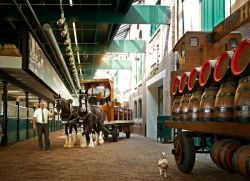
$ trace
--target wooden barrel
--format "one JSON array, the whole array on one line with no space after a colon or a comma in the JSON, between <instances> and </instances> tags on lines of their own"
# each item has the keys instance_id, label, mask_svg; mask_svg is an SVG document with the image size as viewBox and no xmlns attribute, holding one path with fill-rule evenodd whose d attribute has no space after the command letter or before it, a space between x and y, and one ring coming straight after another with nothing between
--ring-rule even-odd
<instances>
[{"instance_id":1,"label":"wooden barrel","mask_svg":"<svg viewBox=\"0 0 250 181\"><path fill-rule=\"evenodd\" d=\"M179 121L179 117L180 103L182 99L182 96L180 95L178 96L176 96L174 100L172 105L172 109L171 120L174 121Z\"/></svg>"},{"instance_id":2,"label":"wooden barrel","mask_svg":"<svg viewBox=\"0 0 250 181\"><path fill-rule=\"evenodd\" d=\"M179 85L181 76L177 76L174 80L172 86L172 95L176 96L177 94L178 96L179 90Z\"/></svg>"},{"instance_id":3,"label":"wooden barrel","mask_svg":"<svg viewBox=\"0 0 250 181\"><path fill-rule=\"evenodd\" d=\"M232 51L225 51L227 52L223 52L216 62L213 74L214 81L217 82L225 82L234 81L232 80L236 77L232 74L230 67L231 59L232 57L234 52Z\"/></svg>"},{"instance_id":4,"label":"wooden barrel","mask_svg":"<svg viewBox=\"0 0 250 181\"><path fill-rule=\"evenodd\" d=\"M213 79L213 74L215 65L217 60L209 60L205 62L204 62L201 68L199 76L199 85L202 87L210 87L215 85L215 81Z\"/></svg>"},{"instance_id":5,"label":"wooden barrel","mask_svg":"<svg viewBox=\"0 0 250 181\"><path fill-rule=\"evenodd\" d=\"M179 114L179 120L182 121L188 121L188 107L189 101L191 97L191 94L187 93L185 94L184 94L182 99L180 103Z\"/></svg>"},{"instance_id":6,"label":"wooden barrel","mask_svg":"<svg viewBox=\"0 0 250 181\"><path fill-rule=\"evenodd\" d=\"M187 89L187 86L188 78L190 74L190 72L184 72L181 77L180 79L179 88L179 93L182 93L180 94L186 93Z\"/></svg>"},{"instance_id":7,"label":"wooden barrel","mask_svg":"<svg viewBox=\"0 0 250 181\"><path fill-rule=\"evenodd\" d=\"M250 122L250 76L246 76L248 77L242 77L239 82L236 92L234 102L234 121L237 122Z\"/></svg>"},{"instance_id":8,"label":"wooden barrel","mask_svg":"<svg viewBox=\"0 0 250 181\"><path fill-rule=\"evenodd\" d=\"M234 111L233 112L234 105L234 101L235 93L237 85L235 82L227 82L223 84L222 84L216 96L214 112L214 117L215 121L223 122L228 121L232 122L233 121Z\"/></svg>"},{"instance_id":9,"label":"wooden barrel","mask_svg":"<svg viewBox=\"0 0 250 181\"><path fill-rule=\"evenodd\" d=\"M191 121L199 121L199 113L200 103L201 97L203 93L202 91L195 91L197 92L193 92L188 105L188 120Z\"/></svg>"},{"instance_id":10,"label":"wooden barrel","mask_svg":"<svg viewBox=\"0 0 250 181\"><path fill-rule=\"evenodd\" d=\"M191 71L189 76L187 85L188 91L192 91L191 92L195 91L200 88L199 83L199 75L201 68L202 67L196 67L191 70L193 71Z\"/></svg>"},{"instance_id":11,"label":"wooden barrel","mask_svg":"<svg viewBox=\"0 0 250 181\"><path fill-rule=\"evenodd\" d=\"M249 67L250 69L250 40L244 40L246 41L242 41L237 47L233 55L231 63L231 70L233 74L237 76L248 75L250 74Z\"/></svg>"},{"instance_id":12,"label":"wooden barrel","mask_svg":"<svg viewBox=\"0 0 250 181\"><path fill-rule=\"evenodd\" d=\"M235 171L239 173L245 177L249 179L250 179L250 145L245 145L240 147L234 152L232 160L233 168L234 166Z\"/></svg>"},{"instance_id":13,"label":"wooden barrel","mask_svg":"<svg viewBox=\"0 0 250 181\"><path fill-rule=\"evenodd\" d=\"M218 89L217 87L208 87L210 88L206 88L201 98L199 112L199 121L214 121L214 106L217 93Z\"/></svg>"},{"instance_id":14,"label":"wooden barrel","mask_svg":"<svg viewBox=\"0 0 250 181\"><path fill-rule=\"evenodd\" d=\"M240 147L240 143L234 140L219 140L221 141L217 141L211 148L210 153L211 158L215 164L221 168L226 170L230 172L234 172L234 168L232 162L232 158L235 151Z\"/></svg>"}]
</instances>

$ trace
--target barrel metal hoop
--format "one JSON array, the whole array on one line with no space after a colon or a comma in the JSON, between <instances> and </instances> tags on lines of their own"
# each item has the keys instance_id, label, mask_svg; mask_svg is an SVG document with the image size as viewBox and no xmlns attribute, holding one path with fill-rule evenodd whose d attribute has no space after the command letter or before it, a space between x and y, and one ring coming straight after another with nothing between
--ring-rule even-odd
<instances>
[{"instance_id":1,"label":"barrel metal hoop","mask_svg":"<svg viewBox=\"0 0 250 181\"><path fill-rule=\"evenodd\" d=\"M229 82L221 84L220 88L225 87L236 87L237 85L237 83L235 82Z\"/></svg>"},{"instance_id":2,"label":"barrel metal hoop","mask_svg":"<svg viewBox=\"0 0 250 181\"><path fill-rule=\"evenodd\" d=\"M248 82L250 81L250 76L248 76L240 78L239 83Z\"/></svg>"},{"instance_id":3,"label":"barrel metal hoop","mask_svg":"<svg viewBox=\"0 0 250 181\"><path fill-rule=\"evenodd\" d=\"M249 91L250 91L250 87L239 87L236 92Z\"/></svg>"},{"instance_id":4,"label":"barrel metal hoop","mask_svg":"<svg viewBox=\"0 0 250 181\"><path fill-rule=\"evenodd\" d=\"M249 117L235 116L234 118L234 122L246 123L250 123L250 117Z\"/></svg>"},{"instance_id":5,"label":"barrel metal hoop","mask_svg":"<svg viewBox=\"0 0 250 181\"><path fill-rule=\"evenodd\" d=\"M202 108L204 109L200 109L199 112L202 113L214 113L214 109L208 108Z\"/></svg>"},{"instance_id":6,"label":"barrel metal hoop","mask_svg":"<svg viewBox=\"0 0 250 181\"><path fill-rule=\"evenodd\" d=\"M200 99L190 99L190 102L200 102Z\"/></svg>"},{"instance_id":7,"label":"barrel metal hoop","mask_svg":"<svg viewBox=\"0 0 250 181\"><path fill-rule=\"evenodd\" d=\"M197 91L192 94L193 95L202 95L203 93L203 91Z\"/></svg>"},{"instance_id":8,"label":"barrel metal hoop","mask_svg":"<svg viewBox=\"0 0 250 181\"><path fill-rule=\"evenodd\" d=\"M234 108L233 110L233 107L216 107L215 106L214 111L219 112L233 112Z\"/></svg>"},{"instance_id":9,"label":"barrel metal hoop","mask_svg":"<svg viewBox=\"0 0 250 181\"><path fill-rule=\"evenodd\" d=\"M218 94L217 97L231 96L235 96L235 93L226 92L222 92Z\"/></svg>"},{"instance_id":10,"label":"barrel metal hoop","mask_svg":"<svg viewBox=\"0 0 250 181\"><path fill-rule=\"evenodd\" d=\"M188 109L188 113L199 113L199 110L195 111L192 109L190 109L189 111Z\"/></svg>"},{"instance_id":11,"label":"barrel metal hoop","mask_svg":"<svg viewBox=\"0 0 250 181\"><path fill-rule=\"evenodd\" d=\"M217 122L232 122L235 120L231 117L215 117L214 121L215 120Z\"/></svg>"},{"instance_id":12,"label":"barrel metal hoop","mask_svg":"<svg viewBox=\"0 0 250 181\"><path fill-rule=\"evenodd\" d=\"M204 97L203 95L201 99L215 99L216 97L216 95L204 95Z\"/></svg>"},{"instance_id":13,"label":"barrel metal hoop","mask_svg":"<svg viewBox=\"0 0 250 181\"><path fill-rule=\"evenodd\" d=\"M189 121L199 121L199 120L198 116L197 118L191 117L193 118L189 118Z\"/></svg>"},{"instance_id":14,"label":"barrel metal hoop","mask_svg":"<svg viewBox=\"0 0 250 181\"><path fill-rule=\"evenodd\" d=\"M250 111L250 106L235 106L234 109L234 111Z\"/></svg>"},{"instance_id":15,"label":"barrel metal hoop","mask_svg":"<svg viewBox=\"0 0 250 181\"><path fill-rule=\"evenodd\" d=\"M214 118L201 118L203 117L199 118L199 121L203 122L207 122L214 121Z\"/></svg>"}]
</instances>

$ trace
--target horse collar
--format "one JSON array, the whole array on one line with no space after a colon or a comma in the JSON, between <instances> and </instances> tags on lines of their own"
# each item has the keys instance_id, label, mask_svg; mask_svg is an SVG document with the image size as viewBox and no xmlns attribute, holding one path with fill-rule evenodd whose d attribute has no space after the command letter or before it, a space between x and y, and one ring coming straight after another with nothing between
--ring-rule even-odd
<instances>
[{"instance_id":1,"label":"horse collar","mask_svg":"<svg viewBox=\"0 0 250 181\"><path fill-rule=\"evenodd\" d=\"M87 111L87 114L81 118L86 119L91 112L92 111Z\"/></svg>"}]
</instances>

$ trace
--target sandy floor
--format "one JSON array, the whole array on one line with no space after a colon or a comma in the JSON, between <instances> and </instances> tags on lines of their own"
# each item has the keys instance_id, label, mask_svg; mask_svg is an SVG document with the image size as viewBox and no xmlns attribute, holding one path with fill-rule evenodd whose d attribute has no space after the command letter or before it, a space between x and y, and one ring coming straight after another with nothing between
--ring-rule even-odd
<instances>
[{"instance_id":1,"label":"sandy floor","mask_svg":"<svg viewBox=\"0 0 250 181\"><path fill-rule=\"evenodd\" d=\"M211 160L208 154L197 154L195 166L191 174L186 175L180 172L175 164L174 158L171 154L172 145L161 144L154 141L132 133L130 140L126 138L122 133L119 142L112 142L111 138L101 146L93 148L84 148L77 147L70 149L63 149L64 140L63 131L57 131L50 134L53 150L45 151L38 151L37 138L33 138L25 141L12 144L0 149L0 180L72 180L95 181L150 181L175 180L196 181L205 180L209 181L216 180L235 181L246 180L237 174L230 175L216 166ZM167 157L170 163L170 167L168 171L168 177L164 179L159 176L158 165L158 160L160 155L164 150L168 154Z\"/></svg>"}]
</instances>

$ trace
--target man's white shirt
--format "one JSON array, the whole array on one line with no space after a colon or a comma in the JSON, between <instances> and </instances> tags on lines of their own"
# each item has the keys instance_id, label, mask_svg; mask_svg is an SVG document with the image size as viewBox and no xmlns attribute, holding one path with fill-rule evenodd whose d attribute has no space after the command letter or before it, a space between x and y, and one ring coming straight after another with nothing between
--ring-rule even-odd
<instances>
[{"instance_id":1,"label":"man's white shirt","mask_svg":"<svg viewBox=\"0 0 250 181\"><path fill-rule=\"evenodd\" d=\"M36 118L36 122L39 123L43 123L42 116L42 109L40 108L36 110L35 111L33 117ZM50 112L45 108L43 109L44 117L44 124L48 123L48 119L50 115Z\"/></svg>"}]
</instances>

